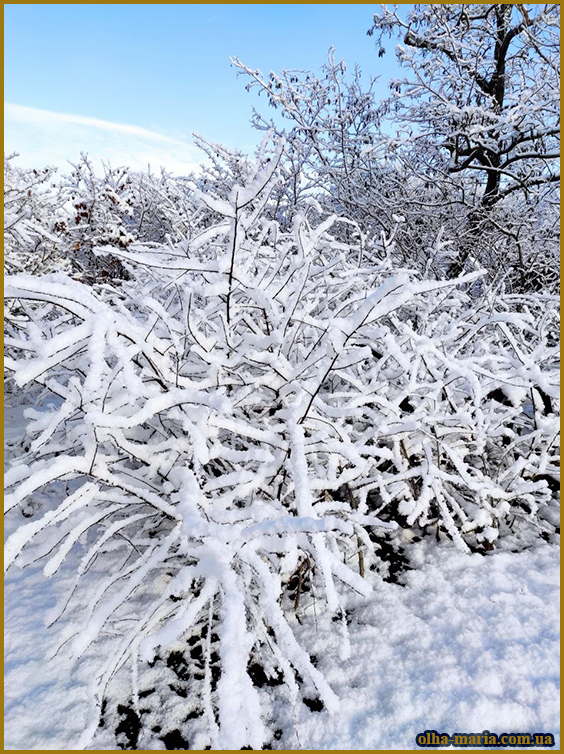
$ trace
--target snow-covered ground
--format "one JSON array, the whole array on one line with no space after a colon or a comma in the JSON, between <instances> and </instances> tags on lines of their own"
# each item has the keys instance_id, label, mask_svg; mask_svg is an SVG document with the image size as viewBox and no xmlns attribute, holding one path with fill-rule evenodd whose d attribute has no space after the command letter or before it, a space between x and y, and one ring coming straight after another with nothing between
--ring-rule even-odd
<instances>
[{"instance_id":1,"label":"snow-covered ground","mask_svg":"<svg viewBox=\"0 0 564 754\"><path fill-rule=\"evenodd\" d=\"M502 552L486 556L459 554L453 547L433 542L410 545L411 561L416 568L404 574L405 585L381 582L373 572L368 575L376 588L372 599L349 604L350 658L341 660L340 633L335 623L311 620L293 624L297 634L319 659L318 664L341 699L340 710L331 716L324 710L315 713L302 704L298 720L288 719L276 747L288 749L416 749L415 734L431 728L441 732L553 732L559 749L558 646L558 548L546 544L518 553ZM59 593L72 583L72 562L56 584L44 578L39 565L10 569L6 583L6 703L5 748L67 750L85 748L115 748L96 736L89 744L87 729L96 730L95 712L89 700L89 685L95 678L103 655L112 649L112 637L94 649L75 668L63 649L52 657L69 627L59 621L48 630L43 624Z\"/></svg>"},{"instance_id":2,"label":"snow-covered ground","mask_svg":"<svg viewBox=\"0 0 564 754\"><path fill-rule=\"evenodd\" d=\"M378 584L371 602L354 610L351 628L352 655L345 663L319 651L325 658L321 666L342 701L340 712L331 718L324 714L304 715L298 738L303 749L416 749L415 734L428 730L447 732L553 732L559 747L559 664L558 549L547 545L532 550L488 556L459 554L452 548L430 547L413 552L422 568L405 574L406 587L385 583ZM298 739L286 741L298 749ZM319 636L319 645L332 640Z\"/></svg>"}]
</instances>

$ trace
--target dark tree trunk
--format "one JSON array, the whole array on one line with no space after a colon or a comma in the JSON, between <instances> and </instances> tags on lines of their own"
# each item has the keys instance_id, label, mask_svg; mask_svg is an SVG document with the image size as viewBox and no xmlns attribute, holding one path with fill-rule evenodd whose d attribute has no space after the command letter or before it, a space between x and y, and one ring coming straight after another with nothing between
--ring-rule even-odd
<instances>
[{"instance_id":1,"label":"dark tree trunk","mask_svg":"<svg viewBox=\"0 0 564 754\"><path fill-rule=\"evenodd\" d=\"M447 271L447 277L451 279L461 275L472 251L476 246L482 223L487 213L499 199L500 191L501 175L499 170L502 159L501 153L484 149L480 157L486 173L486 183L483 195L477 207L469 213L466 242L462 244L457 258L452 262ZM494 53L494 69L488 87L495 101L494 111L498 113L502 112L505 94L505 72L507 51L511 40L509 33L509 26L512 7L499 4L495 8L497 32ZM493 133L494 138L500 134Z\"/></svg>"}]
</instances>

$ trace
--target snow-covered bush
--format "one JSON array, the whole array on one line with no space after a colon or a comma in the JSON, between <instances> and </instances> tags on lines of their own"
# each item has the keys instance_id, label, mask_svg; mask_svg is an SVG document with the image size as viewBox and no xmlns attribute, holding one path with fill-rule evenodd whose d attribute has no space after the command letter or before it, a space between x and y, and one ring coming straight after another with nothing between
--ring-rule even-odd
<instances>
[{"instance_id":1,"label":"snow-covered bush","mask_svg":"<svg viewBox=\"0 0 564 754\"><path fill-rule=\"evenodd\" d=\"M378 533L401 525L442 530L462 549L491 547L505 527L534 527L547 536L555 527L551 487L558 470L557 443L556 299L472 295L482 270L453 281L421 280L413 270L393 268L393 237L383 236L376 249L335 240L346 219L333 215L314 225L307 211L297 214L286 233L270 215L269 197L278 178L283 146L264 143L244 185L235 184L227 195L196 194L219 220L188 241L159 249L134 243L114 251L135 274L119 288L88 287L61 274L38 278L20 274L7 279L6 294L33 312L25 337L9 336L7 366L20 388L38 382L58 401L47 411L29 411L29 449L6 474L6 510L15 509L39 491L65 481L68 497L21 527L7 540L6 563L18 562L26 545L41 532L46 576L54 576L73 547L82 548L77 584L95 560L108 568L70 645L75 657L124 616L130 621L119 652L109 658L97 692L100 705L113 676L129 660L136 667L180 646L194 626L208 625L201 693L204 727L199 729L198 748L261 748L270 736L249 667L258 663L268 678L282 678L291 705L313 692L331 712L339 701L291 629L306 576L314 587L319 609L336 618L344 655L348 650L344 607L347 588L366 595L372 590L363 568L378 550ZM216 635L221 676L213 680L211 631Z\"/></svg>"},{"instance_id":2,"label":"snow-covered bush","mask_svg":"<svg viewBox=\"0 0 564 754\"><path fill-rule=\"evenodd\" d=\"M93 253L94 248L107 245L125 248L135 239L128 228L128 221L133 216L134 198L128 168L112 168L108 165L103 165L103 177L96 176L92 162L83 153L80 160L73 164L71 174L64 177L61 189L67 201L65 207L67 215L64 224L64 234L76 275L88 283L127 280L128 273L117 258L109 254L98 256Z\"/></svg>"},{"instance_id":3,"label":"snow-covered bush","mask_svg":"<svg viewBox=\"0 0 564 754\"><path fill-rule=\"evenodd\" d=\"M189 239L205 221L206 211L193 200L193 190L187 177L176 177L161 168L160 173L146 172L130 172L129 177L131 181L130 192L132 199L132 216L127 219L128 232L134 236L136 241L161 245L168 242L177 242Z\"/></svg>"},{"instance_id":4,"label":"snow-covered bush","mask_svg":"<svg viewBox=\"0 0 564 754\"><path fill-rule=\"evenodd\" d=\"M70 269L69 260L65 257L60 238L62 230L58 215L65 199L56 184L50 183L54 180L55 168L45 168L38 170L20 168L13 162L17 155L11 155L4 158L4 270L9 274L20 272L39 274Z\"/></svg>"},{"instance_id":5,"label":"snow-covered bush","mask_svg":"<svg viewBox=\"0 0 564 754\"><path fill-rule=\"evenodd\" d=\"M5 158L5 185L4 202L5 224L5 270L10 273L21 272L40 275L56 271L65 271L84 278L87 282L120 280L127 275L119 260L108 255L96 257L92 252L93 247L107 244L125 247L134 239L125 226L133 213L133 200L132 181L126 168L113 169L105 165L103 177L95 175L92 164L83 154L70 175L55 178L55 168L44 168L40 170L22 169L12 163L13 156Z\"/></svg>"}]
</instances>

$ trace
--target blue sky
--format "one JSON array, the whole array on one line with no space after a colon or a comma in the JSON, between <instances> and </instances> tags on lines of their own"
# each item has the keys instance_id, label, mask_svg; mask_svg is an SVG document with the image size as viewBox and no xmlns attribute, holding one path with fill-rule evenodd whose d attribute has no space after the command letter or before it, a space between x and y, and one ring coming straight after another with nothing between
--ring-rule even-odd
<instances>
[{"instance_id":1,"label":"blue sky","mask_svg":"<svg viewBox=\"0 0 564 754\"><path fill-rule=\"evenodd\" d=\"M64 167L67 159L75 159L82 149L96 159L104 157L135 167L163 165L180 173L201 159L191 143L192 131L230 147L251 151L260 137L249 124L253 104L267 112L266 100L244 90L245 82L228 63L233 54L249 65L266 72L284 67L317 71L326 60L328 47L335 46L337 59L343 58L350 70L358 62L365 76L380 75L379 92L385 97L389 78L398 75L392 41L384 58L378 59L373 39L365 35L378 4L294 5L203 4L199 5L97 5L19 4L5 7L5 150L20 152L19 164L38 166L46 162Z\"/></svg>"}]
</instances>

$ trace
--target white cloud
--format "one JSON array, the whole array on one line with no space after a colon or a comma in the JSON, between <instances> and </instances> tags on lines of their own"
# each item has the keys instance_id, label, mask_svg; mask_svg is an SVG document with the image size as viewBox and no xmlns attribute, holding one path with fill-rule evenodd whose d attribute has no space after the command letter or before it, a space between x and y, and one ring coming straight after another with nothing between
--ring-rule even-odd
<instances>
[{"instance_id":1,"label":"white cloud","mask_svg":"<svg viewBox=\"0 0 564 754\"><path fill-rule=\"evenodd\" d=\"M5 103L4 144L6 153L19 152L18 164L29 167L40 167L53 164L65 173L69 168L68 160L76 161L82 152L86 152L98 168L101 160L108 161L114 167L125 165L135 169L146 170L149 163L152 170L158 170L161 166L178 174L184 174L197 169L204 156L191 144L133 125L112 122L74 114L66 114Z\"/></svg>"}]
</instances>

